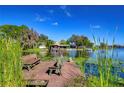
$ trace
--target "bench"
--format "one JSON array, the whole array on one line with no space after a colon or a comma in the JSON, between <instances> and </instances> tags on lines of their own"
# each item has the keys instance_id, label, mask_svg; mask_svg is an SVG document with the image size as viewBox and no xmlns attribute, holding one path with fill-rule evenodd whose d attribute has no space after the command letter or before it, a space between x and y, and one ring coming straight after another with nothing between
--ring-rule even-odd
<instances>
[{"instance_id":1,"label":"bench","mask_svg":"<svg viewBox=\"0 0 124 93\"><path fill-rule=\"evenodd\" d=\"M51 75L53 73L60 75L61 75L61 69L62 65L57 62L56 62L53 67L49 67L48 70L48 75Z\"/></svg>"},{"instance_id":2,"label":"bench","mask_svg":"<svg viewBox=\"0 0 124 93\"><path fill-rule=\"evenodd\" d=\"M50 80L46 80L34 79L33 80L31 79L27 80L26 81L26 87L46 87L49 81Z\"/></svg>"},{"instance_id":3,"label":"bench","mask_svg":"<svg viewBox=\"0 0 124 93\"><path fill-rule=\"evenodd\" d=\"M37 60L31 61L34 63L25 64L27 63L23 64L23 69L27 69L28 71L34 67L36 65L40 63L40 59L35 59Z\"/></svg>"},{"instance_id":4,"label":"bench","mask_svg":"<svg viewBox=\"0 0 124 93\"><path fill-rule=\"evenodd\" d=\"M28 71L34 67L36 65L40 63L40 59L38 58L37 58L36 54L29 54L31 55L24 56L22 57L23 65L23 69L27 69Z\"/></svg>"},{"instance_id":5,"label":"bench","mask_svg":"<svg viewBox=\"0 0 124 93\"><path fill-rule=\"evenodd\" d=\"M59 75L61 75L61 68L57 67L49 67L49 72L48 73L50 76L53 72Z\"/></svg>"},{"instance_id":6,"label":"bench","mask_svg":"<svg viewBox=\"0 0 124 93\"><path fill-rule=\"evenodd\" d=\"M51 75L54 71L55 74L62 75L61 73L61 69L63 65L63 56L59 57L57 57L56 60L57 61L53 66L48 68L48 74Z\"/></svg>"}]
</instances>

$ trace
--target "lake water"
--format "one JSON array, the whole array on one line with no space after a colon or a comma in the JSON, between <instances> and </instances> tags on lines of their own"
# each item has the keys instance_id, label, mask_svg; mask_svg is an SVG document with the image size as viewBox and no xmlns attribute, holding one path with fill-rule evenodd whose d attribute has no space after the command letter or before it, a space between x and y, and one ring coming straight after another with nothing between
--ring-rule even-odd
<instances>
[{"instance_id":1,"label":"lake water","mask_svg":"<svg viewBox=\"0 0 124 93\"><path fill-rule=\"evenodd\" d=\"M112 51L112 49L108 50L106 55L107 55L108 58L112 58L116 60L122 61L123 63L124 59L124 48L117 48ZM94 52L88 51L90 52L86 51L89 52L87 54L89 55L89 59L92 58L94 58L92 59L96 58L96 57L99 53L102 57L103 54L104 56L106 52L103 50L98 50ZM83 58L83 55L80 55L85 51L77 50L70 50L69 53L69 57L72 57L73 58L82 56ZM84 55L85 55L85 54L84 53Z\"/></svg>"},{"instance_id":2,"label":"lake water","mask_svg":"<svg viewBox=\"0 0 124 93\"><path fill-rule=\"evenodd\" d=\"M84 53L84 51L82 51L72 50L68 51L69 55L69 57L75 58L76 57L83 57L87 56L89 57L85 64L85 72L86 74L90 74L98 76L99 75L98 71L98 67L96 63L95 65L94 62L98 62L95 60L97 60L97 56L105 57L105 56L106 55L107 55L106 57L109 58L112 58L113 60L114 65L111 69L112 74L118 73L117 74L118 76L122 78L124 78L124 72L122 72L122 69L124 69L124 48L117 48L112 51L111 49L106 52L103 50L98 50L94 52L88 51ZM114 64L118 65L120 66L115 66ZM122 64L119 64L120 63Z\"/></svg>"}]
</instances>

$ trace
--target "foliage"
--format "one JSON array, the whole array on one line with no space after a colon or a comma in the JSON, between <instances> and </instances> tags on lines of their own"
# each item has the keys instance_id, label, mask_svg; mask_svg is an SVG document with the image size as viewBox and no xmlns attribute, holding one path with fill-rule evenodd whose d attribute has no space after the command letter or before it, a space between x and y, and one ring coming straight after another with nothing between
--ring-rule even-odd
<instances>
[{"instance_id":1,"label":"foliage","mask_svg":"<svg viewBox=\"0 0 124 93\"><path fill-rule=\"evenodd\" d=\"M116 82L116 77L117 77L116 75L112 75L111 70L113 61L112 58L111 59L108 55L108 50L107 39L106 42L104 38L101 44L100 38L98 43L100 43L101 47L94 46L98 49L102 49L100 48L104 49L104 54L99 53L101 52L96 52L96 57L97 55L96 60L95 64L96 63L97 63L98 69L98 76L92 76L94 75L89 76L86 83L87 83L87 86L100 87L116 86L118 85L113 82ZM96 44L96 40L94 37L94 41ZM113 52L112 50L112 54L113 56Z\"/></svg>"},{"instance_id":2,"label":"foliage","mask_svg":"<svg viewBox=\"0 0 124 93\"><path fill-rule=\"evenodd\" d=\"M48 40L48 36L44 35L45 34L40 34L39 39L39 45L46 45Z\"/></svg>"},{"instance_id":3,"label":"foliage","mask_svg":"<svg viewBox=\"0 0 124 93\"><path fill-rule=\"evenodd\" d=\"M64 45L68 44L66 40L62 40L61 39L60 44Z\"/></svg>"},{"instance_id":4,"label":"foliage","mask_svg":"<svg viewBox=\"0 0 124 93\"><path fill-rule=\"evenodd\" d=\"M20 43L18 42L13 41L15 40L8 38L10 39L0 39L0 86L12 86L10 87L15 86L22 86L24 85L22 73L22 67L21 56L22 50L20 46Z\"/></svg>"},{"instance_id":5,"label":"foliage","mask_svg":"<svg viewBox=\"0 0 124 93\"><path fill-rule=\"evenodd\" d=\"M31 49L23 50L23 55L36 54L38 55L36 56L42 60L40 61L51 61L53 58L53 56L49 53L47 49L44 49L35 48Z\"/></svg>"},{"instance_id":6,"label":"foliage","mask_svg":"<svg viewBox=\"0 0 124 93\"><path fill-rule=\"evenodd\" d=\"M39 39L42 41L48 40L48 36L44 35L45 34L40 34Z\"/></svg>"},{"instance_id":7,"label":"foliage","mask_svg":"<svg viewBox=\"0 0 124 93\"><path fill-rule=\"evenodd\" d=\"M97 57L95 59L93 58L90 63L88 60L89 64L93 64L92 63L98 67L97 69L98 71L98 75L92 75L91 72L83 75L85 76L81 78L83 79L81 79L75 78L78 80L74 80L69 83L68 86L77 86L81 87L79 86L95 87L110 87L115 86L113 87L117 86L115 87L120 86L124 86L124 82L123 84L124 79L121 79L117 77L117 72L114 73L116 74L112 74L111 69L112 71L113 63L114 63L112 57L113 59L113 53L114 49L112 46L112 51L111 56L108 56L108 52L109 46L107 44L107 40L105 41L103 41L102 47L98 47L97 45L93 46L94 50L94 51L103 48L104 52L104 53L101 54L100 52L95 52ZM87 65L83 65L88 62L86 60L88 59L84 59L87 57L77 57L79 58L75 58L75 61L76 63L80 68L83 73L85 73L85 66ZM100 39L99 42L100 43L101 43ZM114 46L114 41L113 44ZM90 67L89 68L90 70ZM79 82L76 82L77 81Z\"/></svg>"},{"instance_id":8,"label":"foliage","mask_svg":"<svg viewBox=\"0 0 124 93\"><path fill-rule=\"evenodd\" d=\"M38 38L38 33L32 29L29 29L27 26L23 25L19 26L13 25L2 25L4 26L0 26L0 32L2 32L7 35L7 37L13 38L15 40L19 40L21 43L21 47L22 45L23 49L31 48L35 46L36 46L36 41L37 43L39 36Z\"/></svg>"},{"instance_id":9,"label":"foliage","mask_svg":"<svg viewBox=\"0 0 124 93\"><path fill-rule=\"evenodd\" d=\"M39 48L32 48L34 49L30 48L32 49L23 50L23 55L33 54L37 54L38 55L40 53L41 49Z\"/></svg>"},{"instance_id":10,"label":"foliage","mask_svg":"<svg viewBox=\"0 0 124 93\"><path fill-rule=\"evenodd\" d=\"M40 45L46 45L47 47L51 46L49 45L54 43L54 41L47 38L49 37L43 34L41 34L39 35L32 27L31 29L24 25L19 26L13 25L3 25L1 26L0 27L0 33L1 31L0 36L6 35L6 36L14 39L15 40L19 40L21 43L21 47L25 50L29 48L34 48L39 46Z\"/></svg>"},{"instance_id":11,"label":"foliage","mask_svg":"<svg viewBox=\"0 0 124 93\"><path fill-rule=\"evenodd\" d=\"M84 73L84 65L86 61L88 58L79 57L74 59L75 63L79 66L82 73Z\"/></svg>"},{"instance_id":12,"label":"foliage","mask_svg":"<svg viewBox=\"0 0 124 93\"><path fill-rule=\"evenodd\" d=\"M43 61L49 61L53 60L53 56L49 54L48 54L44 56L40 56L40 59Z\"/></svg>"},{"instance_id":13,"label":"foliage","mask_svg":"<svg viewBox=\"0 0 124 93\"><path fill-rule=\"evenodd\" d=\"M85 46L88 47L92 47L93 43L91 43L89 39L85 36L81 35L82 36L76 35L73 34L67 41L67 42L71 43L75 43L77 47Z\"/></svg>"},{"instance_id":14,"label":"foliage","mask_svg":"<svg viewBox=\"0 0 124 93\"><path fill-rule=\"evenodd\" d=\"M49 39L48 41L47 39L46 45L48 49L49 49L52 44L54 44L54 41Z\"/></svg>"},{"instance_id":15,"label":"foliage","mask_svg":"<svg viewBox=\"0 0 124 93\"><path fill-rule=\"evenodd\" d=\"M48 36L44 35L45 34L40 34L39 39L39 43L38 41L39 45L45 45L49 50L50 46L50 45L54 44L54 41L49 39Z\"/></svg>"},{"instance_id":16,"label":"foliage","mask_svg":"<svg viewBox=\"0 0 124 93\"><path fill-rule=\"evenodd\" d=\"M101 50L102 49L106 49L107 45L106 43L101 42L100 45Z\"/></svg>"}]
</instances>

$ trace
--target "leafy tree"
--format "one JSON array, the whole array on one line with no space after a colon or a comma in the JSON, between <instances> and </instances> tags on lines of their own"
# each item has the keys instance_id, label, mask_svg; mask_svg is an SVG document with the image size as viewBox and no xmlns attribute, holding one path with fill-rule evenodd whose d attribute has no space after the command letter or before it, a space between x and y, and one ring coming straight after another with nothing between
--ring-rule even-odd
<instances>
[{"instance_id":1,"label":"leafy tree","mask_svg":"<svg viewBox=\"0 0 124 93\"><path fill-rule=\"evenodd\" d=\"M105 49L107 46L107 44L102 42L100 44L100 48L103 49Z\"/></svg>"},{"instance_id":2,"label":"leafy tree","mask_svg":"<svg viewBox=\"0 0 124 93\"><path fill-rule=\"evenodd\" d=\"M23 25L19 26L13 25L2 25L4 26L0 26L0 32L2 32L6 34L8 38L9 37L10 37L16 40L20 40L21 44L23 48L24 49L31 48L35 46L36 46L36 42L38 41L39 37L35 31L32 30L34 29L29 29L27 26Z\"/></svg>"},{"instance_id":3,"label":"leafy tree","mask_svg":"<svg viewBox=\"0 0 124 93\"><path fill-rule=\"evenodd\" d=\"M54 44L54 41L49 39L46 44L46 45L49 49L51 45Z\"/></svg>"},{"instance_id":4,"label":"leafy tree","mask_svg":"<svg viewBox=\"0 0 124 93\"><path fill-rule=\"evenodd\" d=\"M47 46L47 47L51 46L49 45L54 43L54 41L49 39L48 36L44 35L45 34L41 34L39 35L32 27L31 29L29 28L25 25L18 26L14 25L3 25L1 26L0 27L0 36L2 37L6 36L11 38L15 40L19 40L21 43L22 48L25 49L37 47L39 45L43 44Z\"/></svg>"},{"instance_id":5,"label":"leafy tree","mask_svg":"<svg viewBox=\"0 0 124 93\"><path fill-rule=\"evenodd\" d=\"M41 38L39 39L43 41L48 40L48 36L44 35L45 34L40 34L39 38Z\"/></svg>"},{"instance_id":6,"label":"leafy tree","mask_svg":"<svg viewBox=\"0 0 124 93\"><path fill-rule=\"evenodd\" d=\"M39 45L47 45L48 38L49 37L43 34L40 34L39 39L39 43L38 41Z\"/></svg>"},{"instance_id":7,"label":"leafy tree","mask_svg":"<svg viewBox=\"0 0 124 93\"><path fill-rule=\"evenodd\" d=\"M73 35L66 41L70 43L75 43L77 47L85 46L88 47L92 47L93 43L91 43L89 39L85 36L81 35L82 36L77 35Z\"/></svg>"},{"instance_id":8,"label":"leafy tree","mask_svg":"<svg viewBox=\"0 0 124 93\"><path fill-rule=\"evenodd\" d=\"M62 45L67 44L67 41L66 40L62 40L61 39L60 44L64 44Z\"/></svg>"}]
</instances>

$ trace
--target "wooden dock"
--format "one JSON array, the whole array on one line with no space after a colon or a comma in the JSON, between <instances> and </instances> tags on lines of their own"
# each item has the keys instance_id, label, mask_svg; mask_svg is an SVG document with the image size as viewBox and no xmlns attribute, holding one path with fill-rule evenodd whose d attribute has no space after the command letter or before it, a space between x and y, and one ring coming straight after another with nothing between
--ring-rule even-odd
<instances>
[{"instance_id":1,"label":"wooden dock","mask_svg":"<svg viewBox=\"0 0 124 93\"><path fill-rule=\"evenodd\" d=\"M51 75L51 76L46 73L49 67L53 66L55 63L56 62L41 62L41 63L34 67L32 70L28 71L24 70L24 76L25 80L32 79L38 79L45 80L49 80L49 84L48 82L47 87L64 87L65 84L70 80L74 78L82 75L81 71L80 70L75 64L76 63L73 63L65 62L63 66L62 67L61 71L62 75L61 76L54 74Z\"/></svg>"}]
</instances>

